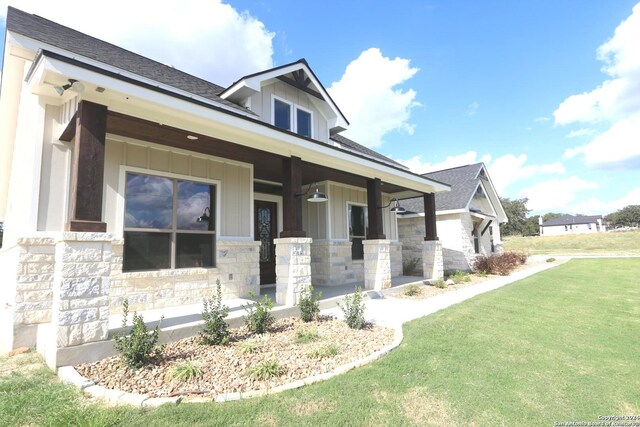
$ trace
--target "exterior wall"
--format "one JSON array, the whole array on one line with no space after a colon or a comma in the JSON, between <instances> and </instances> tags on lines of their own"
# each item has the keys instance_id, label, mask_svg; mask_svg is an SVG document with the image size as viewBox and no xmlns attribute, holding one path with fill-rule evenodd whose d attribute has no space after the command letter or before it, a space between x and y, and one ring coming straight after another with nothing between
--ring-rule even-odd
<instances>
[{"instance_id":1,"label":"exterior wall","mask_svg":"<svg viewBox=\"0 0 640 427\"><path fill-rule=\"evenodd\" d=\"M275 83L262 87L260 93L256 93L250 98L251 110L261 117L262 121L272 124L272 95L297 105L312 112L313 127L312 132L313 138L324 142L328 142L328 124L326 119L315 106L311 100L311 96L283 82L277 81ZM317 102L325 102L319 100Z\"/></svg>"},{"instance_id":2,"label":"exterior wall","mask_svg":"<svg viewBox=\"0 0 640 427\"><path fill-rule=\"evenodd\" d=\"M351 242L345 241L328 241L314 240L311 245L311 271L313 284L324 286L335 286L360 282L364 281L364 264L363 260L352 261L351 256Z\"/></svg>"},{"instance_id":3,"label":"exterior wall","mask_svg":"<svg viewBox=\"0 0 640 427\"><path fill-rule=\"evenodd\" d=\"M390 241L390 247L391 277L395 277L402 276L403 272L402 269L403 265L402 264L402 253L403 255L402 247L402 243L397 241Z\"/></svg>"},{"instance_id":4,"label":"exterior wall","mask_svg":"<svg viewBox=\"0 0 640 427\"><path fill-rule=\"evenodd\" d=\"M324 203L317 203L309 202L305 199L314 192L316 188L310 188L308 195L303 196L302 208L303 228L307 233L307 236L313 238L314 240L319 239L323 240L328 238L328 231L329 213L331 201L331 197L329 197L329 201ZM320 191L327 194L327 182L323 183L319 183L317 186ZM302 191L306 190L305 186Z\"/></svg>"},{"instance_id":5,"label":"exterior wall","mask_svg":"<svg viewBox=\"0 0 640 427\"><path fill-rule=\"evenodd\" d=\"M580 234L588 234L602 232L606 231L605 226L601 226L599 231L596 223L592 223L590 224L578 224L568 225L566 231L564 225L558 226L541 226L540 228L542 236L555 236L559 235Z\"/></svg>"},{"instance_id":6,"label":"exterior wall","mask_svg":"<svg viewBox=\"0 0 640 427\"><path fill-rule=\"evenodd\" d=\"M401 242L401 268L403 264L408 264L416 265L412 273L423 275L421 258L423 254L423 244L426 233L424 217L410 217L408 218L400 218L398 221L398 231Z\"/></svg>"}]
</instances>

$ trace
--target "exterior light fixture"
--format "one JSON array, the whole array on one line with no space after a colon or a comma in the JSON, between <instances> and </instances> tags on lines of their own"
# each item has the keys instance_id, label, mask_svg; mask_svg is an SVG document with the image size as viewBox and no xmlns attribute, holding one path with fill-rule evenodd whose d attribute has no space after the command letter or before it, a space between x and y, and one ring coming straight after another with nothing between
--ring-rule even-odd
<instances>
[{"instance_id":1,"label":"exterior light fixture","mask_svg":"<svg viewBox=\"0 0 640 427\"><path fill-rule=\"evenodd\" d=\"M196 220L196 222L209 222L211 218L210 217L210 211L209 207L205 207L201 216L199 216Z\"/></svg>"},{"instance_id":2,"label":"exterior light fixture","mask_svg":"<svg viewBox=\"0 0 640 427\"><path fill-rule=\"evenodd\" d=\"M82 93L84 90L84 85L80 82L78 80L72 79L68 79L68 83L64 85L58 86L54 86L54 89L58 95L62 96L67 89L71 89L73 91L77 93Z\"/></svg>"},{"instance_id":3,"label":"exterior light fixture","mask_svg":"<svg viewBox=\"0 0 640 427\"><path fill-rule=\"evenodd\" d=\"M395 213L398 214L402 214L406 212L405 208L399 205L399 201L395 198L392 198L388 204L384 206L379 207L380 209L389 207L392 203L394 207L391 207L390 211Z\"/></svg>"},{"instance_id":4,"label":"exterior light fixture","mask_svg":"<svg viewBox=\"0 0 640 427\"><path fill-rule=\"evenodd\" d=\"M329 201L326 195L320 191L316 183L314 183L310 185L309 186L305 192L300 194L296 193L294 197L300 197L305 195L309 193L310 189L315 185L316 187L314 193L310 195L307 199L308 202L316 203Z\"/></svg>"}]
</instances>

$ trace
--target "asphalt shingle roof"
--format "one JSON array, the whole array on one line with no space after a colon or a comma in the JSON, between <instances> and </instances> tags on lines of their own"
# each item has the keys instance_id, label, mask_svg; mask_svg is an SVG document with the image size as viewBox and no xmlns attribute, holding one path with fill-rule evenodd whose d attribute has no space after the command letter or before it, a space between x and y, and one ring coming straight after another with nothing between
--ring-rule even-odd
<instances>
[{"instance_id":1,"label":"asphalt shingle roof","mask_svg":"<svg viewBox=\"0 0 640 427\"><path fill-rule=\"evenodd\" d=\"M460 209L464 209L473 195L480 180L479 173L483 165L482 163L478 163L469 165L422 174L427 178L435 180L451 185L451 191L436 193L435 197L436 211L442 211ZM403 200L401 204L404 208L411 212L420 213L424 212L423 198L414 198Z\"/></svg>"},{"instance_id":2,"label":"asphalt shingle roof","mask_svg":"<svg viewBox=\"0 0 640 427\"><path fill-rule=\"evenodd\" d=\"M558 226L569 225L584 224L595 223L598 219L602 219L601 215L590 216L576 215L565 214L559 217L550 219L542 223L543 226Z\"/></svg>"},{"instance_id":3,"label":"asphalt shingle roof","mask_svg":"<svg viewBox=\"0 0 640 427\"><path fill-rule=\"evenodd\" d=\"M215 102L245 113L253 114L250 110L233 102L220 98L219 94L223 92L225 88L117 46L90 36L39 16L30 14L10 6L7 13L6 26L7 30L70 52L137 75ZM391 165L396 168L407 169L405 166L391 159L340 135L333 135L330 139L346 147L344 151L351 151Z\"/></svg>"}]
</instances>

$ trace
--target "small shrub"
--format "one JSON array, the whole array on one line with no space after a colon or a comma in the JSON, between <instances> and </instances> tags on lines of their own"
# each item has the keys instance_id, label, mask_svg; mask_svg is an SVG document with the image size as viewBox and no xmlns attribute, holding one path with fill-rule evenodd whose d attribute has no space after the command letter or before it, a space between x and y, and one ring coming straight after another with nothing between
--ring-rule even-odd
<instances>
[{"instance_id":1,"label":"small shrub","mask_svg":"<svg viewBox=\"0 0 640 427\"><path fill-rule=\"evenodd\" d=\"M307 355L312 358L319 359L327 358L336 356L338 353L338 348L334 345L329 345L316 349Z\"/></svg>"},{"instance_id":2,"label":"small shrub","mask_svg":"<svg viewBox=\"0 0 640 427\"><path fill-rule=\"evenodd\" d=\"M154 330L150 332L142 316L134 311L132 326L129 336L125 332L114 335L115 343L114 347L121 355L126 364L131 367L138 368L150 362L156 355L163 346L158 346L158 342L160 329L160 324L164 317L161 318L159 323ZM122 326L124 332L127 328L127 322L129 311L128 299L123 302L123 317Z\"/></svg>"},{"instance_id":3,"label":"small shrub","mask_svg":"<svg viewBox=\"0 0 640 427\"><path fill-rule=\"evenodd\" d=\"M402 268L403 266L403 275L408 276L409 276L413 275L416 271L418 266L422 259L415 257L403 261Z\"/></svg>"},{"instance_id":4,"label":"small shrub","mask_svg":"<svg viewBox=\"0 0 640 427\"><path fill-rule=\"evenodd\" d=\"M244 318L245 324L252 333L262 334L268 331L268 330L275 320L275 318L271 312L274 305L273 301L266 294L261 300L256 302L255 306L249 305L245 306L246 315ZM254 297L253 293L249 293L250 298Z\"/></svg>"},{"instance_id":5,"label":"small shrub","mask_svg":"<svg viewBox=\"0 0 640 427\"><path fill-rule=\"evenodd\" d=\"M364 305L361 289L358 287L353 295L348 295L344 297L344 305L338 302L337 304L344 314L345 321L350 328L355 329L363 329L366 324L364 317L365 303Z\"/></svg>"},{"instance_id":6,"label":"small shrub","mask_svg":"<svg viewBox=\"0 0 640 427\"><path fill-rule=\"evenodd\" d=\"M267 360L253 367L248 370L248 375L259 380L267 380L273 377L279 376L284 373L284 369L282 368L277 360Z\"/></svg>"},{"instance_id":7,"label":"small shrub","mask_svg":"<svg viewBox=\"0 0 640 427\"><path fill-rule=\"evenodd\" d=\"M410 284L405 288L403 292L405 296L417 296L422 294L422 289L419 285L415 284Z\"/></svg>"},{"instance_id":8,"label":"small shrub","mask_svg":"<svg viewBox=\"0 0 640 427\"><path fill-rule=\"evenodd\" d=\"M184 382L188 382L202 377L203 373L199 362L196 362L189 360L178 363L171 368L167 373L167 377L171 380L176 380Z\"/></svg>"},{"instance_id":9,"label":"small shrub","mask_svg":"<svg viewBox=\"0 0 640 427\"><path fill-rule=\"evenodd\" d=\"M222 304L221 284L219 278L216 282L216 290L212 298L203 300L203 310L202 315L204 322L203 330L200 333L202 342L207 345L220 345L228 343L229 339L229 331L228 324L224 321L229 312L229 307Z\"/></svg>"},{"instance_id":10,"label":"small shrub","mask_svg":"<svg viewBox=\"0 0 640 427\"><path fill-rule=\"evenodd\" d=\"M482 256L477 258L474 267L474 271L489 274L507 275L520 265L526 263L527 258L526 254L514 252L505 252L501 254L495 254L491 256Z\"/></svg>"},{"instance_id":11,"label":"small shrub","mask_svg":"<svg viewBox=\"0 0 640 427\"><path fill-rule=\"evenodd\" d=\"M436 287L442 289L447 288L448 285L447 284L444 280L436 280L431 283L431 284Z\"/></svg>"},{"instance_id":12,"label":"small shrub","mask_svg":"<svg viewBox=\"0 0 640 427\"><path fill-rule=\"evenodd\" d=\"M469 274L465 272L458 270L457 269L454 273L449 276L449 279L454 280L452 281L456 284L470 282L471 278Z\"/></svg>"},{"instance_id":13,"label":"small shrub","mask_svg":"<svg viewBox=\"0 0 640 427\"><path fill-rule=\"evenodd\" d=\"M304 329L296 332L296 343L301 344L305 344L319 339L319 335L316 329Z\"/></svg>"},{"instance_id":14,"label":"small shrub","mask_svg":"<svg viewBox=\"0 0 640 427\"><path fill-rule=\"evenodd\" d=\"M317 319L320 312L319 301L321 297L321 293L318 293L314 298L313 290L313 286L309 286L309 288L301 293L299 302L298 304L300 309L301 315L301 319L305 322L310 322Z\"/></svg>"},{"instance_id":15,"label":"small shrub","mask_svg":"<svg viewBox=\"0 0 640 427\"><path fill-rule=\"evenodd\" d=\"M556 261L556 259L552 257L545 260L547 261L545 262L550 263Z\"/></svg>"},{"instance_id":16,"label":"small shrub","mask_svg":"<svg viewBox=\"0 0 640 427\"><path fill-rule=\"evenodd\" d=\"M257 342L253 341L245 341L241 343L240 342L239 348L240 346L240 351L244 354L252 354L256 352L259 348L260 346Z\"/></svg>"}]
</instances>

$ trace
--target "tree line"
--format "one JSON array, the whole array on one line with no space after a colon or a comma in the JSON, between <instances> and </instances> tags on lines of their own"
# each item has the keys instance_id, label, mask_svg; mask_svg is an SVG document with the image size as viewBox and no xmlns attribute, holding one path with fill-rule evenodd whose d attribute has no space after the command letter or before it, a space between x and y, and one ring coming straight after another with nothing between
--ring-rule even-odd
<instances>
[{"instance_id":1,"label":"tree line","mask_svg":"<svg viewBox=\"0 0 640 427\"><path fill-rule=\"evenodd\" d=\"M501 235L505 236L510 235L521 235L523 236L539 234L539 221L540 215L528 216L531 210L526 207L529 198L514 199L504 198L499 198L509 221L500 225ZM604 217L604 220L614 227L640 227L640 205L629 205L621 209ZM563 213L550 212L542 215L543 222L562 216Z\"/></svg>"}]
</instances>

